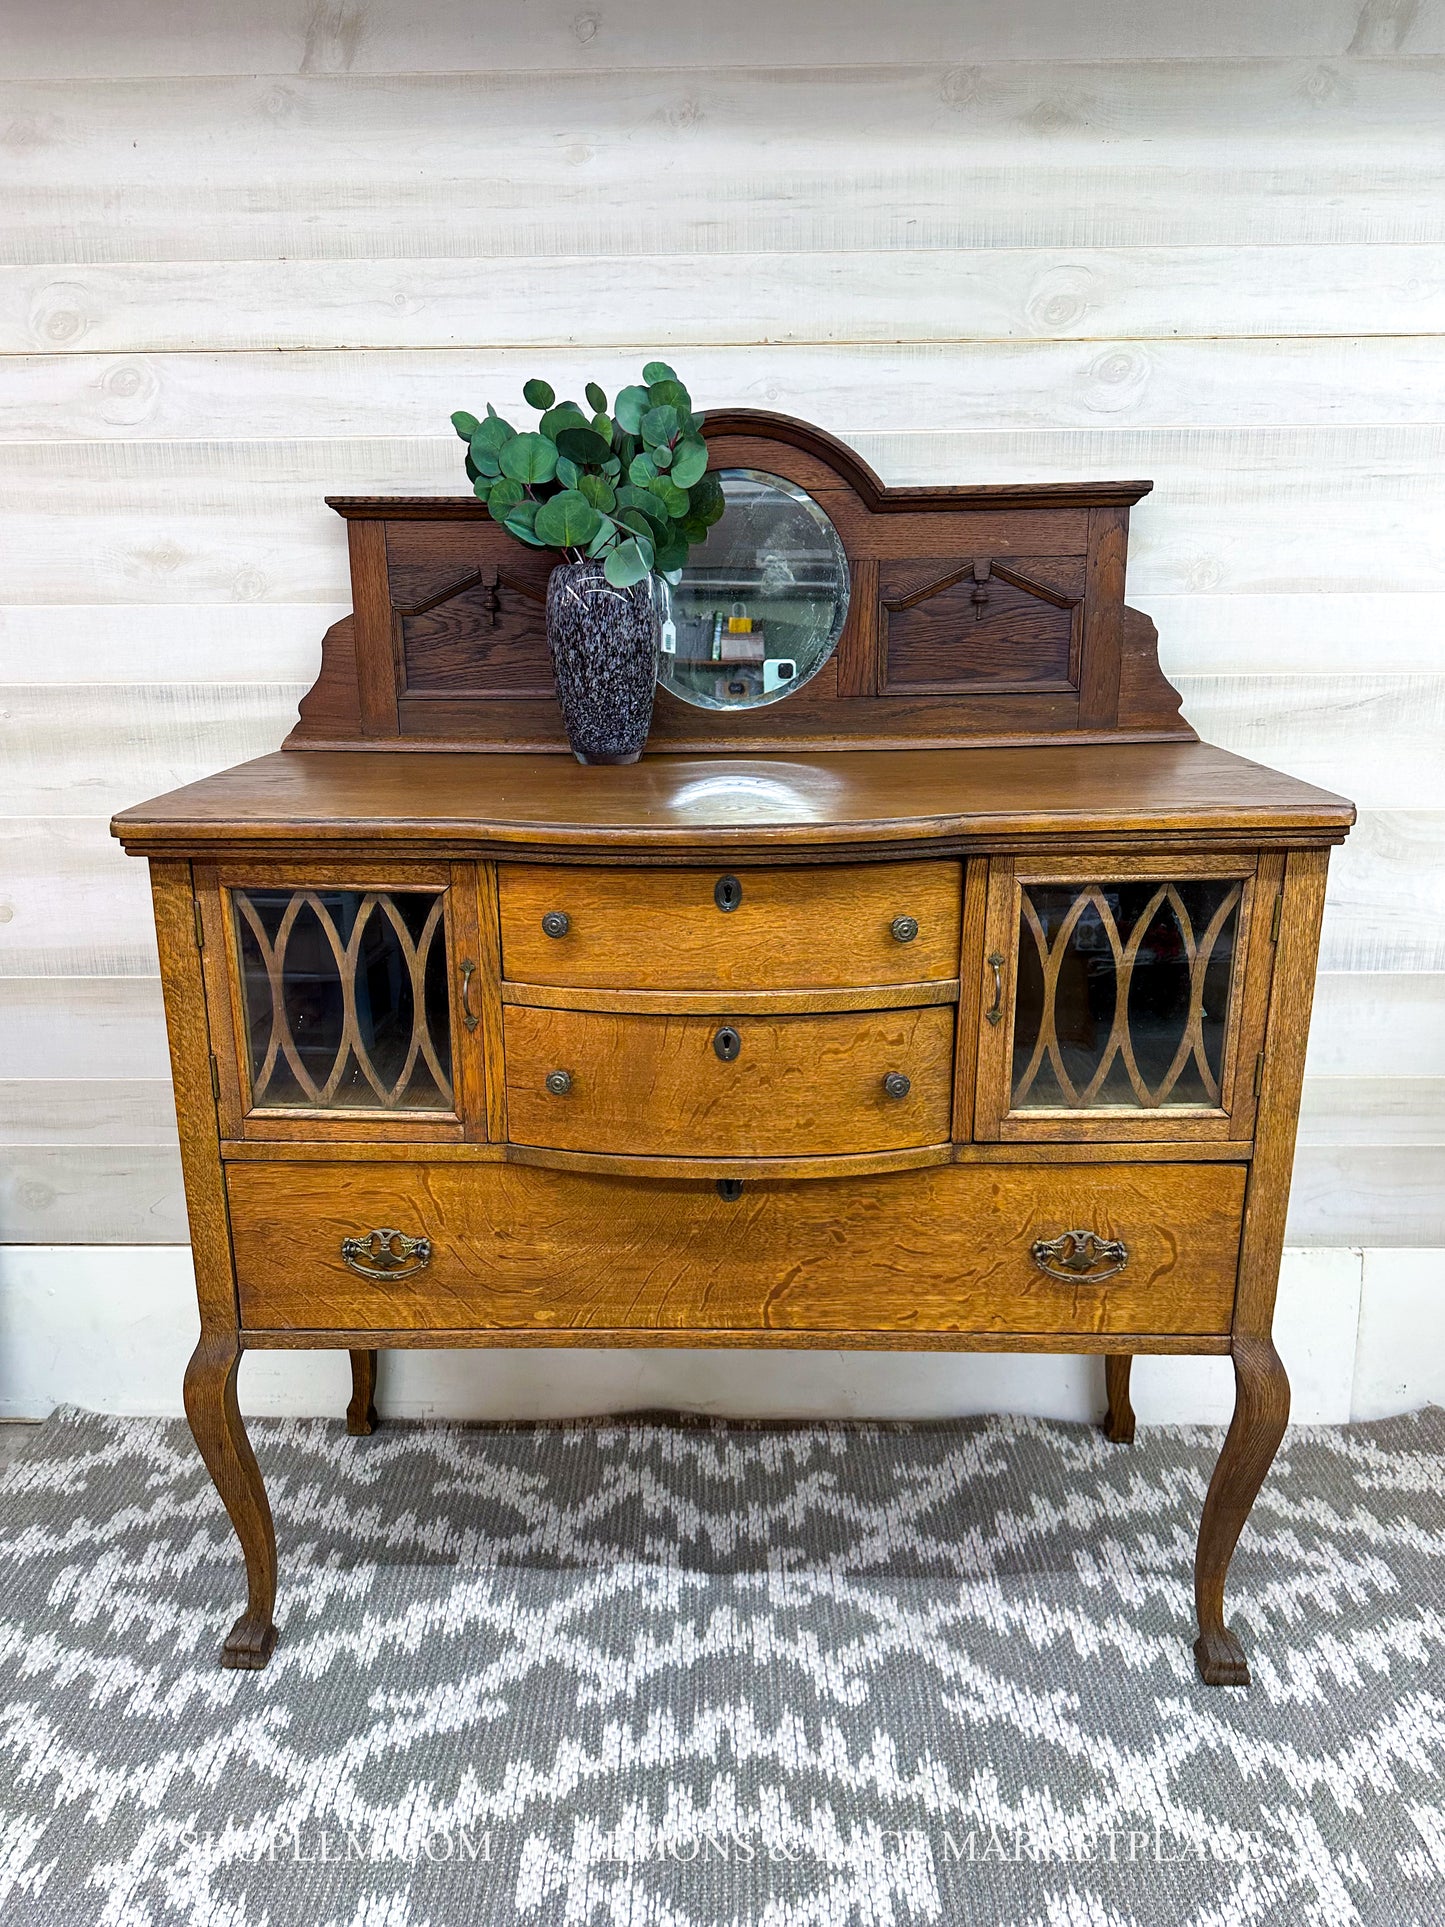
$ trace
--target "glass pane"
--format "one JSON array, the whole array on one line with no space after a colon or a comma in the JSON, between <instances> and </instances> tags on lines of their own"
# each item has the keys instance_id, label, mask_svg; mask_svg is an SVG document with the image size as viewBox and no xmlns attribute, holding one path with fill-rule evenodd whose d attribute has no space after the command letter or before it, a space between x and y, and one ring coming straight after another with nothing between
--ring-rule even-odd
<instances>
[{"instance_id":1,"label":"glass pane","mask_svg":"<svg viewBox=\"0 0 1445 1927\"><path fill-rule=\"evenodd\" d=\"M1242 883L1241 879L1023 885L1012 1075L1012 1109L1219 1107L1227 1022Z\"/></svg>"},{"instance_id":2,"label":"glass pane","mask_svg":"<svg viewBox=\"0 0 1445 1927\"><path fill-rule=\"evenodd\" d=\"M253 1106L385 1110L452 1110L448 986L440 892L255 889L232 892L244 997Z\"/></svg>"},{"instance_id":3,"label":"glass pane","mask_svg":"<svg viewBox=\"0 0 1445 1927\"><path fill-rule=\"evenodd\" d=\"M847 558L835 528L819 504L797 485L764 472L738 469L718 472L727 508L692 555L676 588L658 583L661 625L660 684L688 703L708 709L749 708L779 701L812 677L832 656L847 613L849 582Z\"/></svg>"}]
</instances>

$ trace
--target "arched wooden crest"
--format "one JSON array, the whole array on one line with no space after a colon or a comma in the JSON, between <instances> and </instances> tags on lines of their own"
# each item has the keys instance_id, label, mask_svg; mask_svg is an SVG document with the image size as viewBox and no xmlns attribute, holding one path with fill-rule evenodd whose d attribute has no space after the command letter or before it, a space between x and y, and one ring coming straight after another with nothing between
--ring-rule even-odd
<instances>
[{"instance_id":1,"label":"arched wooden crest","mask_svg":"<svg viewBox=\"0 0 1445 1927\"><path fill-rule=\"evenodd\" d=\"M1158 668L1155 626L1123 602L1129 510L1152 486L1147 482L886 488L853 450L806 422L758 410L710 412L703 423L714 469L751 468L780 476L809 490L834 521L849 559L850 612L834 658L817 677L783 702L733 714L698 710L660 689L648 749L655 752L955 746L1017 743L1194 740L1175 691ZM354 608L325 638L322 669L286 748L567 750L545 642L545 592L554 555L519 544L472 498L327 498L348 523Z\"/></svg>"}]
</instances>

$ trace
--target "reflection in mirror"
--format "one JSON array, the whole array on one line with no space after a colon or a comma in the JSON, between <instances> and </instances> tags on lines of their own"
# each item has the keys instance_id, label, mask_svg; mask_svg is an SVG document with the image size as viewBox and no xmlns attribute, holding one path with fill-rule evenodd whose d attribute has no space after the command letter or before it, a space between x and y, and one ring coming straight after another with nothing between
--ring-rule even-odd
<instances>
[{"instance_id":1,"label":"reflection in mirror","mask_svg":"<svg viewBox=\"0 0 1445 1927\"><path fill-rule=\"evenodd\" d=\"M776 702L816 674L834 652L846 616L849 584L847 559L837 531L818 503L794 483L759 471L735 469L719 471L727 509L692 556L675 589L659 583L661 627L660 684L688 703L708 709L748 708Z\"/></svg>"}]
</instances>

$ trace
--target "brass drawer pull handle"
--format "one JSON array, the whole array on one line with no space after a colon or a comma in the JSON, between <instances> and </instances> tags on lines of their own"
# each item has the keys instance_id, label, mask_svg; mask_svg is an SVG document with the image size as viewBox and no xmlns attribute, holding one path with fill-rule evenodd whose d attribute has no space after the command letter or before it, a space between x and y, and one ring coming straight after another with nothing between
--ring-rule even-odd
<instances>
[{"instance_id":1,"label":"brass drawer pull handle","mask_svg":"<svg viewBox=\"0 0 1445 1927\"><path fill-rule=\"evenodd\" d=\"M472 978L479 968L475 960L467 959L461 963L461 997L463 1020L467 1029L472 1032L476 1029L480 1020L478 1015L472 1010L470 997Z\"/></svg>"},{"instance_id":2,"label":"brass drawer pull handle","mask_svg":"<svg viewBox=\"0 0 1445 1927\"><path fill-rule=\"evenodd\" d=\"M1000 953L992 953L987 957L987 962L993 973L994 983L994 1003L985 1013L986 1020L991 1024L996 1025L1001 1021L1002 1015L1003 987L1003 969L1006 960Z\"/></svg>"},{"instance_id":3,"label":"brass drawer pull handle","mask_svg":"<svg viewBox=\"0 0 1445 1927\"><path fill-rule=\"evenodd\" d=\"M563 1069L558 1069L547 1073L545 1080L545 1087L549 1093L558 1096L565 1096L571 1092L573 1081L571 1073Z\"/></svg>"},{"instance_id":4,"label":"brass drawer pull handle","mask_svg":"<svg viewBox=\"0 0 1445 1927\"><path fill-rule=\"evenodd\" d=\"M714 900L719 910L725 913L735 911L741 903L743 892L739 879L730 874L719 879L714 888Z\"/></svg>"},{"instance_id":5,"label":"brass drawer pull handle","mask_svg":"<svg viewBox=\"0 0 1445 1927\"><path fill-rule=\"evenodd\" d=\"M542 930L549 938L560 939L566 936L570 929L570 919L567 913L560 911L550 911L542 916L541 923Z\"/></svg>"},{"instance_id":6,"label":"brass drawer pull handle","mask_svg":"<svg viewBox=\"0 0 1445 1927\"><path fill-rule=\"evenodd\" d=\"M1121 1272L1127 1266L1129 1254L1125 1241L1104 1239L1087 1230L1069 1230L1053 1239L1036 1241L1031 1247L1031 1257L1041 1271L1063 1282L1076 1283L1100 1282Z\"/></svg>"},{"instance_id":7,"label":"brass drawer pull handle","mask_svg":"<svg viewBox=\"0 0 1445 1927\"><path fill-rule=\"evenodd\" d=\"M914 941L919 934L919 925L915 918L905 915L894 918L891 925L891 934L897 942L904 944Z\"/></svg>"},{"instance_id":8,"label":"brass drawer pull handle","mask_svg":"<svg viewBox=\"0 0 1445 1927\"><path fill-rule=\"evenodd\" d=\"M722 1062L733 1062L740 1054L742 1041L739 1033L733 1027L725 1026L717 1031L713 1039L713 1046L715 1053Z\"/></svg>"},{"instance_id":9,"label":"brass drawer pull handle","mask_svg":"<svg viewBox=\"0 0 1445 1927\"><path fill-rule=\"evenodd\" d=\"M373 1230L364 1237L343 1238L340 1248L342 1259L348 1268L368 1279L386 1281L410 1276L428 1267L432 1254L432 1243L427 1237L414 1238L396 1229L381 1228Z\"/></svg>"},{"instance_id":10,"label":"brass drawer pull handle","mask_svg":"<svg viewBox=\"0 0 1445 1927\"><path fill-rule=\"evenodd\" d=\"M887 1096L893 1099L901 1099L907 1096L911 1089L911 1080L907 1075L900 1072L890 1072L882 1078L883 1089Z\"/></svg>"}]
</instances>

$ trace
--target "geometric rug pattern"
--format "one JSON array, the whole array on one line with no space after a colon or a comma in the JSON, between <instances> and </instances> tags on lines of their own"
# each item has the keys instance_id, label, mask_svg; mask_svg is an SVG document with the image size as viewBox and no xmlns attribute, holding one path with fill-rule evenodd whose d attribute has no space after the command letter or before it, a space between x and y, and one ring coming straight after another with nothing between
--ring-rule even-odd
<instances>
[{"instance_id":1,"label":"geometric rug pattern","mask_svg":"<svg viewBox=\"0 0 1445 1927\"><path fill-rule=\"evenodd\" d=\"M0 1480L0 1921L10 1927L772 1927L1155 1927L1435 1926L1445 1920L1445 1411L1375 1423L1290 1430L1234 1558L1228 1603L1254 1672L1250 1690L1204 1688L1194 1675L1190 1574L1199 1509L1222 1435L1216 1428L1142 1428L1135 1446L1110 1446L1093 1428L1015 1418L919 1424L750 1424L649 1417L528 1425L389 1424L358 1440L337 1421L256 1419L249 1427L277 1515L281 1641L264 1673L222 1671L216 1650L244 1600L240 1551L183 1424L58 1411Z\"/></svg>"}]
</instances>

